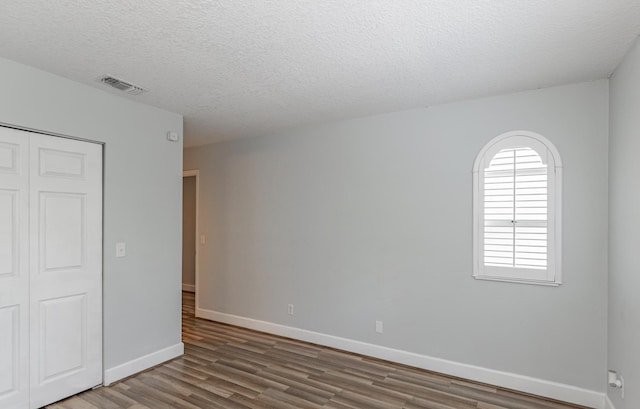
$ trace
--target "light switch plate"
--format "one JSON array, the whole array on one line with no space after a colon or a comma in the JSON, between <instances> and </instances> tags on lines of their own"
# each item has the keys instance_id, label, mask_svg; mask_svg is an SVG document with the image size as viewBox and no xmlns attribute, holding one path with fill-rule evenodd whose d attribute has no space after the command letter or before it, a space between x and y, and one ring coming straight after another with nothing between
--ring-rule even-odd
<instances>
[{"instance_id":1,"label":"light switch plate","mask_svg":"<svg viewBox=\"0 0 640 409\"><path fill-rule=\"evenodd\" d=\"M120 243L116 243L116 257L125 257L126 255L126 244L123 242L118 242Z\"/></svg>"},{"instance_id":2,"label":"light switch plate","mask_svg":"<svg viewBox=\"0 0 640 409\"><path fill-rule=\"evenodd\" d=\"M375 329L376 333L383 333L383 322L381 321L375 321Z\"/></svg>"}]
</instances>

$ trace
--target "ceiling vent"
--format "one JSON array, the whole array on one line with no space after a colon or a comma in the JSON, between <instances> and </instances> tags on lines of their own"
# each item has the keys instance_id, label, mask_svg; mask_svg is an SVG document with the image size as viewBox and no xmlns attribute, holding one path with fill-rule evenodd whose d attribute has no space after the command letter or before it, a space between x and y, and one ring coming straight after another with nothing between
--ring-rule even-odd
<instances>
[{"instance_id":1,"label":"ceiling vent","mask_svg":"<svg viewBox=\"0 0 640 409\"><path fill-rule=\"evenodd\" d=\"M97 80L102 83L110 86L120 91L122 91L132 95L138 95L148 91L147 90L139 86L130 83L109 75L105 75L98 78Z\"/></svg>"}]
</instances>

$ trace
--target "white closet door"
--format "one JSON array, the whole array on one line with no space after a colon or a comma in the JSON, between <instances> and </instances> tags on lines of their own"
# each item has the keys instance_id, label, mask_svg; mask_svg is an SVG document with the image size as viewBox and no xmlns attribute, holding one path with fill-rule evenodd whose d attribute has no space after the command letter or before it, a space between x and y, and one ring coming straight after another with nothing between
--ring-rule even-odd
<instances>
[{"instance_id":1,"label":"white closet door","mask_svg":"<svg viewBox=\"0 0 640 409\"><path fill-rule=\"evenodd\" d=\"M30 141L30 407L37 408L87 389L102 383L102 149L100 145L31 133Z\"/></svg>"},{"instance_id":2,"label":"white closet door","mask_svg":"<svg viewBox=\"0 0 640 409\"><path fill-rule=\"evenodd\" d=\"M29 400L28 356L29 352L29 256L28 184L29 172L28 164L29 154L28 138L22 132L6 128L0 128L0 408L27 408Z\"/></svg>"}]
</instances>

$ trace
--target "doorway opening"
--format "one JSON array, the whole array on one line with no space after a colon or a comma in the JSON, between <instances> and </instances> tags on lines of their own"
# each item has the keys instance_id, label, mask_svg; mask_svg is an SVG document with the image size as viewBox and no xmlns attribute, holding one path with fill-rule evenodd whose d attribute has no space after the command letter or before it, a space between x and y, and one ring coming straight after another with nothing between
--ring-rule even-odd
<instances>
[{"instance_id":1,"label":"doorway opening","mask_svg":"<svg viewBox=\"0 0 640 409\"><path fill-rule=\"evenodd\" d=\"M199 185L199 170L183 171L183 210L182 264L182 289L183 293L189 293L189 296L195 298L194 306L197 310L199 271L198 255L199 233L198 229L199 221L198 213Z\"/></svg>"}]
</instances>

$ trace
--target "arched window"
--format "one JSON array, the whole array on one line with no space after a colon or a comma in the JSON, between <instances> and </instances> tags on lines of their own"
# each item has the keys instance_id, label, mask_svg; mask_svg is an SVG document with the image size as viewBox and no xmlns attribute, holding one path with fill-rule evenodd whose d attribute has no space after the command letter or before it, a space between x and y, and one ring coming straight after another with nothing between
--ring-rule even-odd
<instances>
[{"instance_id":1,"label":"arched window","mask_svg":"<svg viewBox=\"0 0 640 409\"><path fill-rule=\"evenodd\" d=\"M555 147L543 136L527 131L516 131L503 134L491 140L478 154L473 168L474 200L474 240L474 260L473 277L483 279L551 285L561 285L561 159Z\"/></svg>"}]
</instances>

